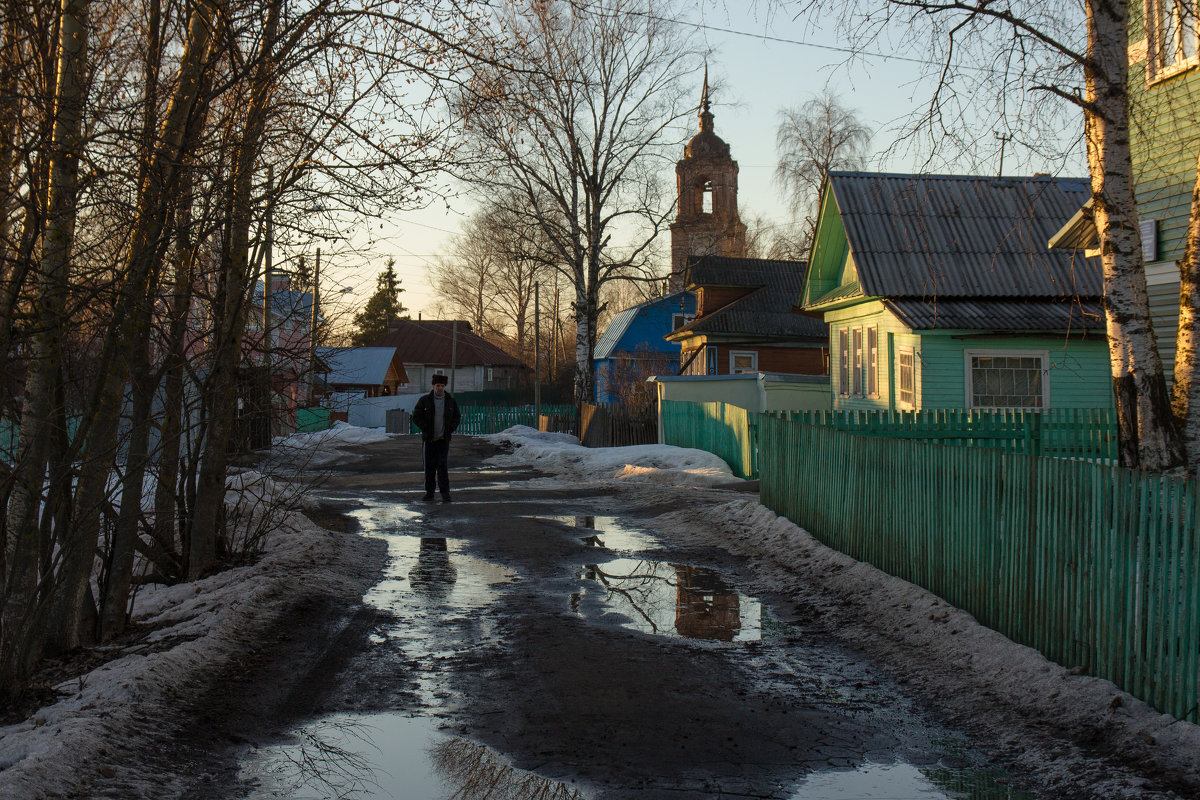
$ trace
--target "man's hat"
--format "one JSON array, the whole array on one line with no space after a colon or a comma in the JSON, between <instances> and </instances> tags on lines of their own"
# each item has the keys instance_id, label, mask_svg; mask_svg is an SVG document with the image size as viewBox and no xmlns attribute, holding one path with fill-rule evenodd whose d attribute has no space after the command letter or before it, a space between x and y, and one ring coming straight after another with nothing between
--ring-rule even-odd
<instances>
[{"instance_id":1,"label":"man's hat","mask_svg":"<svg viewBox=\"0 0 1200 800\"><path fill-rule=\"evenodd\" d=\"M431 384L437 384L446 385L448 382L447 376L441 373L437 373L432 376Z\"/></svg>"}]
</instances>

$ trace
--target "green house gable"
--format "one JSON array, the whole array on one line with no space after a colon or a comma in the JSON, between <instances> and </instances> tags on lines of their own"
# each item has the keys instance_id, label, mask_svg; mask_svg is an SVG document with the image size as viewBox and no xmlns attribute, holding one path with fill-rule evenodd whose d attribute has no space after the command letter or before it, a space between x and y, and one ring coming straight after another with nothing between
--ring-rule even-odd
<instances>
[{"instance_id":1,"label":"green house gable","mask_svg":"<svg viewBox=\"0 0 1200 800\"><path fill-rule=\"evenodd\" d=\"M832 173L823 193L802 307L823 316L830 333L831 402L834 409L883 410L990 408L1111 407L1109 360L1099 300L1101 281L1095 259L1045 250L1045 241L1086 199L1086 181L1070 179L998 179L957 176L918 176Z\"/></svg>"}]
</instances>

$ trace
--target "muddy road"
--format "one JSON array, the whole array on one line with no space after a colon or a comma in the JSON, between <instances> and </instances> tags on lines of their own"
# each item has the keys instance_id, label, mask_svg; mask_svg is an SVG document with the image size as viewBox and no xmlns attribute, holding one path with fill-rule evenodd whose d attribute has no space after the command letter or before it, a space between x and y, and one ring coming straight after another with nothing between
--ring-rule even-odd
<instances>
[{"instance_id":1,"label":"muddy road","mask_svg":"<svg viewBox=\"0 0 1200 800\"><path fill-rule=\"evenodd\" d=\"M863 656L843 647L794 599L746 595L751 567L715 548L682 546L655 535L652 519L669 508L635 503L591 486L554 485L531 471L500 470L483 463L494 449L483 441L460 436L451 455L453 502L422 502L415 442L400 440L359 448L359 459L337 468L315 491L322 505L314 515L324 526L357 530L375 545L364 569L362 602L315 602L296 618L298 629L250 666L242 682L209 699L211 731L192 742L207 753L188 797L197 798L567 798L1000 798L1039 796L990 763L987 748L946 727ZM731 492L705 491L686 502L715 504Z\"/></svg>"}]
</instances>

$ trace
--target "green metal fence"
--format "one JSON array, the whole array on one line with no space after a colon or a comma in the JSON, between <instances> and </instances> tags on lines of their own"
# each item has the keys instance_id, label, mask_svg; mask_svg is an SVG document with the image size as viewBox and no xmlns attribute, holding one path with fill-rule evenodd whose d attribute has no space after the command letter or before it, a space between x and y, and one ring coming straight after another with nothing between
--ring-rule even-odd
<instances>
[{"instance_id":1,"label":"green metal fence","mask_svg":"<svg viewBox=\"0 0 1200 800\"><path fill-rule=\"evenodd\" d=\"M498 433L515 425L524 425L536 429L537 423L533 405L516 407L460 406L461 420L457 432L461 434L482 435ZM574 414L574 405L551 405L543 404L540 411L544 415L565 415ZM419 432L415 425L411 425L411 433Z\"/></svg>"},{"instance_id":2,"label":"green metal fence","mask_svg":"<svg viewBox=\"0 0 1200 800\"><path fill-rule=\"evenodd\" d=\"M328 430L331 426L331 410L319 407L301 408L296 409L296 432L301 433Z\"/></svg>"},{"instance_id":3,"label":"green metal fence","mask_svg":"<svg viewBox=\"0 0 1200 800\"><path fill-rule=\"evenodd\" d=\"M1152 475L1085 461L1003 452L994 448L940 446L918 441L862 435L764 414L758 422L762 503L802 526L830 546L926 588L971 613L984 624L1066 666L1084 668L1180 719L1197 716L1200 662L1200 491L1195 481Z\"/></svg>"},{"instance_id":4,"label":"green metal fence","mask_svg":"<svg viewBox=\"0 0 1200 800\"><path fill-rule=\"evenodd\" d=\"M662 441L667 444L705 450L723 458L737 477L753 478L758 476L758 449L756 441L756 414L740 407L720 402L695 403L684 401L664 401L661 405Z\"/></svg>"}]
</instances>

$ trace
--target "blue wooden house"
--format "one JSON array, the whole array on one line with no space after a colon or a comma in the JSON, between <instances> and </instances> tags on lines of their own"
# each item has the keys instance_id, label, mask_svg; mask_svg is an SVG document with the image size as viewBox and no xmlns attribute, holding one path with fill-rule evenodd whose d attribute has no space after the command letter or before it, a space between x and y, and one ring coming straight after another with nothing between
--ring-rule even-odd
<instances>
[{"instance_id":1,"label":"blue wooden house","mask_svg":"<svg viewBox=\"0 0 1200 800\"><path fill-rule=\"evenodd\" d=\"M593 367L594 371L595 403L620 404L627 401L631 394L645 392L645 380L652 375L677 374L679 367L680 343L666 341L663 337L693 320L696 308L695 295L689 291L678 291L642 303L619 312L611 321L599 338L595 346Z\"/></svg>"}]
</instances>

